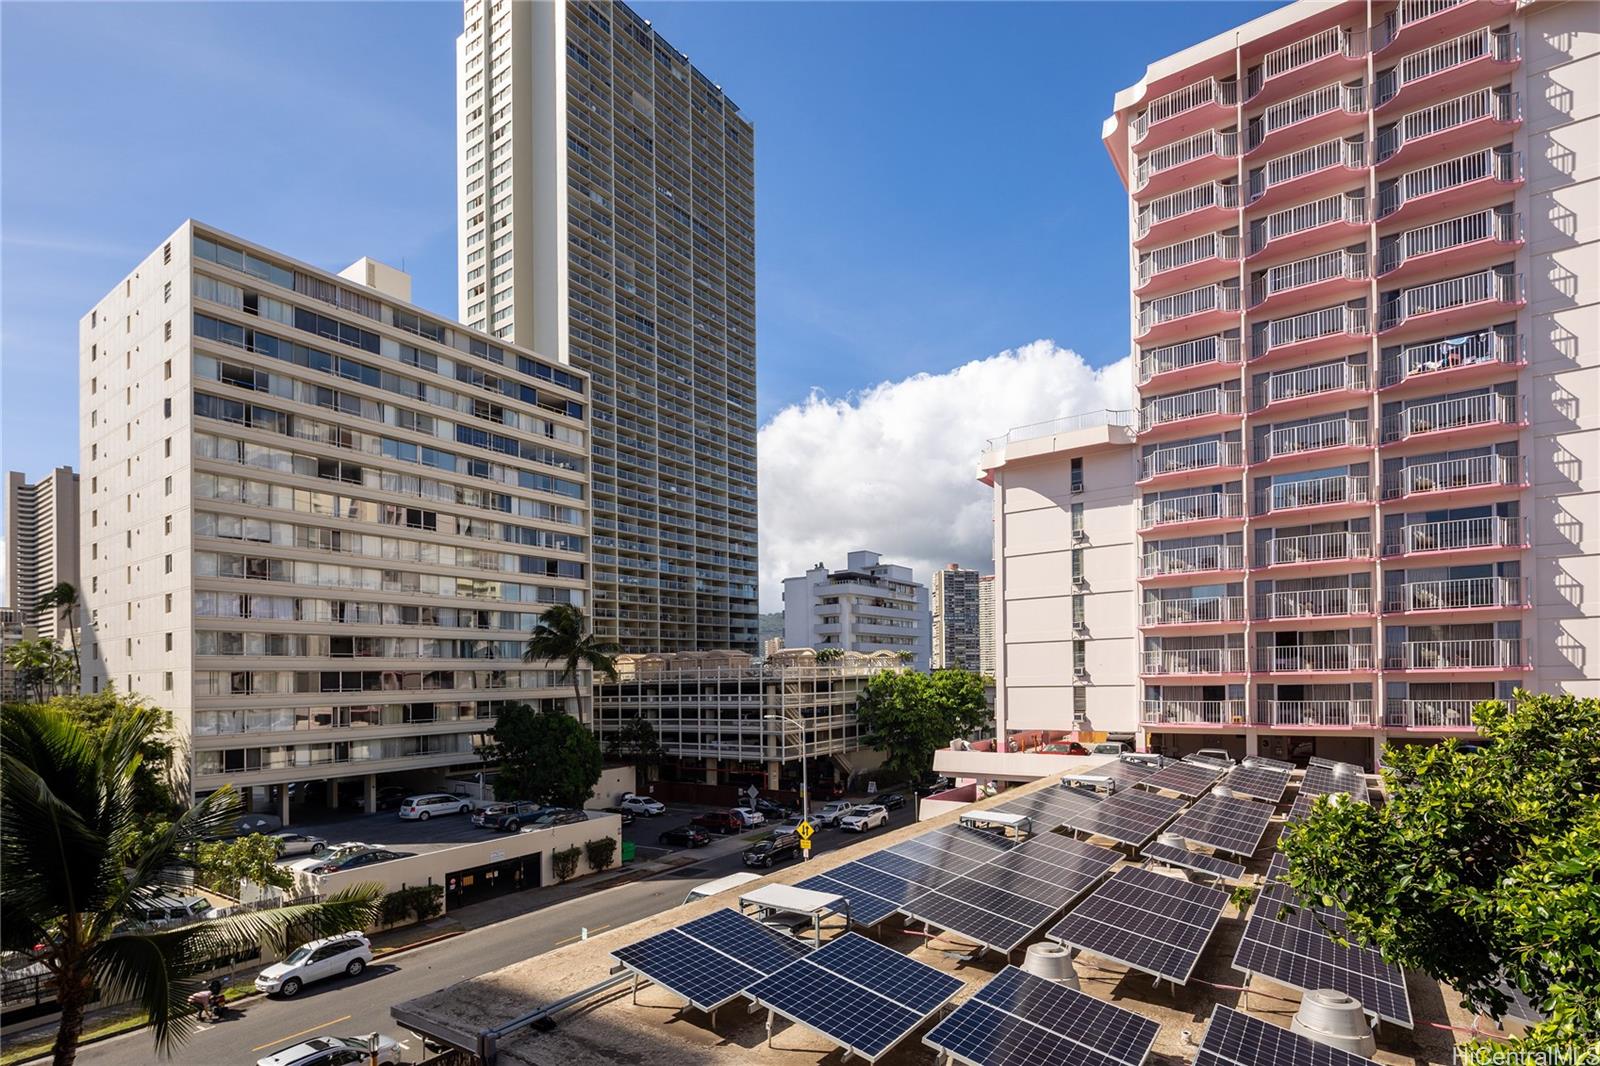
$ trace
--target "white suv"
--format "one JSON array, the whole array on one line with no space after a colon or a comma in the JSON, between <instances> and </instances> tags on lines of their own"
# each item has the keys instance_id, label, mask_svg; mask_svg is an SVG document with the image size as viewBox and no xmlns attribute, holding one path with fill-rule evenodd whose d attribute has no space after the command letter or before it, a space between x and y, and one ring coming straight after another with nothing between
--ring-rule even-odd
<instances>
[{"instance_id":1,"label":"white suv","mask_svg":"<svg viewBox=\"0 0 1600 1066\"><path fill-rule=\"evenodd\" d=\"M353 977L359 976L373 959L369 940L359 932L350 932L310 942L297 948L283 960L263 970L254 983L258 991L290 998L297 996L306 983L343 974Z\"/></svg>"},{"instance_id":2,"label":"white suv","mask_svg":"<svg viewBox=\"0 0 1600 1066\"><path fill-rule=\"evenodd\" d=\"M863 832L876 827L888 825L888 810L880 805L858 805L839 820L839 828L846 831Z\"/></svg>"},{"instance_id":3,"label":"white suv","mask_svg":"<svg viewBox=\"0 0 1600 1066\"><path fill-rule=\"evenodd\" d=\"M618 806L623 810L636 815L655 816L665 813L666 807L659 801L649 797L628 793L620 799Z\"/></svg>"},{"instance_id":4,"label":"white suv","mask_svg":"<svg viewBox=\"0 0 1600 1066\"><path fill-rule=\"evenodd\" d=\"M818 826L837 826L842 818L850 812L854 805L846 801L834 801L826 804L812 814L812 822Z\"/></svg>"},{"instance_id":5,"label":"white suv","mask_svg":"<svg viewBox=\"0 0 1600 1066\"><path fill-rule=\"evenodd\" d=\"M428 794L405 798L398 812L401 819L428 820L432 815L463 814L471 813L472 805L469 801L461 797L444 794Z\"/></svg>"},{"instance_id":6,"label":"white suv","mask_svg":"<svg viewBox=\"0 0 1600 1066\"><path fill-rule=\"evenodd\" d=\"M380 1035L373 1050L365 1037L313 1037L280 1050L257 1060L256 1066L352 1066L365 1066L374 1061L384 1065L400 1063L400 1047L393 1039Z\"/></svg>"}]
</instances>

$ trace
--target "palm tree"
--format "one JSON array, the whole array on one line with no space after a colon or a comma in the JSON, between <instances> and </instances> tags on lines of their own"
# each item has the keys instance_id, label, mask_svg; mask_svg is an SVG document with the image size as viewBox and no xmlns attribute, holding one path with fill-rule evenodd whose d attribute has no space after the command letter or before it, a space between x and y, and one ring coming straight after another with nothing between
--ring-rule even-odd
<instances>
[{"instance_id":1,"label":"palm tree","mask_svg":"<svg viewBox=\"0 0 1600 1066\"><path fill-rule=\"evenodd\" d=\"M577 682L580 665L588 665L592 673L601 674L614 681L617 676L613 657L621 649L614 643L599 641L588 629L587 620L581 608L568 604L558 604L546 609L541 615L538 624L527 641L523 657L525 662L551 661L563 663L562 678L573 683L580 721L583 717L581 688Z\"/></svg>"},{"instance_id":2,"label":"palm tree","mask_svg":"<svg viewBox=\"0 0 1600 1066\"><path fill-rule=\"evenodd\" d=\"M70 683L75 671L72 658L51 638L19 639L4 649L4 663L15 673L17 682L25 691L31 689L35 702L44 702L47 689L52 696Z\"/></svg>"},{"instance_id":3,"label":"palm tree","mask_svg":"<svg viewBox=\"0 0 1600 1066\"><path fill-rule=\"evenodd\" d=\"M140 707L113 720L105 733L95 739L66 711L38 705L8 705L0 713L0 859L6 871L0 890L5 922L0 928L0 944L43 965L55 986L60 1015L54 1066L71 1066L83 1031L84 1010L97 989L111 1002L135 1002L146 1012L157 1052L168 1053L194 1030L186 998L202 985L197 976L208 961L250 949L265 940L281 945L290 935L319 936L368 925L376 911L377 887L351 889L319 904L288 907L156 931L142 921L142 912L156 897L172 892L196 861L197 845L220 834L237 810L237 796L226 787L192 806L174 822L152 827L139 807L134 781L141 742L157 724L158 710Z\"/></svg>"},{"instance_id":4,"label":"palm tree","mask_svg":"<svg viewBox=\"0 0 1600 1066\"><path fill-rule=\"evenodd\" d=\"M60 582L36 602L36 609L41 612L47 609L55 610L58 622L62 613L66 615L68 640L77 679L75 687L81 690L81 660L77 638L77 617L80 601L76 587L68 582Z\"/></svg>"}]
</instances>

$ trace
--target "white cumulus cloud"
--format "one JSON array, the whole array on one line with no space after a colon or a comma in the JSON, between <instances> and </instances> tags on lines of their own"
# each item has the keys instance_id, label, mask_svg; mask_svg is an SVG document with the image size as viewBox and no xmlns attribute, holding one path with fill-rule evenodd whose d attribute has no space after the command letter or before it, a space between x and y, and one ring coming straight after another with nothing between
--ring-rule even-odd
<instances>
[{"instance_id":1,"label":"white cumulus cloud","mask_svg":"<svg viewBox=\"0 0 1600 1066\"><path fill-rule=\"evenodd\" d=\"M805 401L781 409L759 433L760 519L760 604L763 611L781 610L781 581L818 563L841 567L849 550L864 549L882 553L886 561L911 566L923 582L932 571L952 561L991 572L992 502L989 489L976 480L977 459L985 440L1018 426L1101 408L1130 408L1133 384L1128 359L1093 369L1076 353L1043 339L936 374L920 374L836 398L814 389Z\"/></svg>"}]
</instances>

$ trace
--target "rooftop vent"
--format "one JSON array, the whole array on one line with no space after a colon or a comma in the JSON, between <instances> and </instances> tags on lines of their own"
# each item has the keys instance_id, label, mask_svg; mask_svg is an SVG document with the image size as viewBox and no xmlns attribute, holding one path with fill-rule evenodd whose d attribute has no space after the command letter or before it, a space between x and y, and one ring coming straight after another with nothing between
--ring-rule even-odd
<instances>
[{"instance_id":1,"label":"rooftop vent","mask_svg":"<svg viewBox=\"0 0 1600 1066\"><path fill-rule=\"evenodd\" d=\"M1061 945L1050 942L1040 942L1027 947L1023 969L1034 976L1066 986L1081 991L1078 978L1072 963L1070 951Z\"/></svg>"},{"instance_id":2,"label":"rooftop vent","mask_svg":"<svg viewBox=\"0 0 1600 1066\"><path fill-rule=\"evenodd\" d=\"M1359 1056L1370 1058L1376 1050L1372 1028L1359 1001L1342 992L1326 989L1307 992L1291 1024L1291 1031L1313 1040Z\"/></svg>"}]
</instances>

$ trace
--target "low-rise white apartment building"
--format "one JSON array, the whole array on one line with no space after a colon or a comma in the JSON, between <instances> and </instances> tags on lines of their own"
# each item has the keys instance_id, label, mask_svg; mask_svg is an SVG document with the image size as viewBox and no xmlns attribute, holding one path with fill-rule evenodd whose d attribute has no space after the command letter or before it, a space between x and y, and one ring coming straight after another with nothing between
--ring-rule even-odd
<instances>
[{"instance_id":1,"label":"low-rise white apartment building","mask_svg":"<svg viewBox=\"0 0 1600 1066\"><path fill-rule=\"evenodd\" d=\"M867 654L882 650L909 655L912 668L927 671L931 660L931 618L928 588L916 581L909 567L883 563L878 553L869 551L850 551L845 569L832 571L820 562L801 576L784 579L785 648L835 648Z\"/></svg>"}]
</instances>

